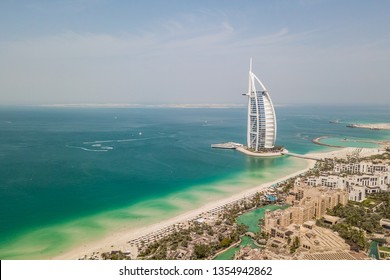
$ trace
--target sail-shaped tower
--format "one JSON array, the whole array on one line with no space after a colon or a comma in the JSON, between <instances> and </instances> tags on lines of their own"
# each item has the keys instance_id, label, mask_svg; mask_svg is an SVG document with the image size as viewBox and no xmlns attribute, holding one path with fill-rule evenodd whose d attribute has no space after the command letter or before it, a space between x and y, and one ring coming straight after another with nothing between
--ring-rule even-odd
<instances>
[{"instance_id":1,"label":"sail-shaped tower","mask_svg":"<svg viewBox=\"0 0 390 280\"><path fill-rule=\"evenodd\" d=\"M256 152L263 148L273 148L275 145L277 130L276 117L274 107L270 96L266 88L260 80L252 71L252 58L250 61L248 92L243 95L248 96L248 112L247 135L247 148L256 151Z\"/></svg>"}]
</instances>

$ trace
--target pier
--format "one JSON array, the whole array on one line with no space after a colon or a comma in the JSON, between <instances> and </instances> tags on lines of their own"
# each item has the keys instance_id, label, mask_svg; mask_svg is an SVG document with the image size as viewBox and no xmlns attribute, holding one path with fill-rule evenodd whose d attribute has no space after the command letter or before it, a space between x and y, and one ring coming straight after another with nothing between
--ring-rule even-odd
<instances>
[{"instance_id":1,"label":"pier","mask_svg":"<svg viewBox=\"0 0 390 280\"><path fill-rule=\"evenodd\" d=\"M244 147L243 146L241 147L237 147L236 150L247 155L257 157L272 157L279 156L283 155L283 152L289 152L285 149L281 150L282 151L272 152L254 152L250 151Z\"/></svg>"},{"instance_id":2,"label":"pier","mask_svg":"<svg viewBox=\"0 0 390 280\"><path fill-rule=\"evenodd\" d=\"M229 142L225 143L217 144L213 144L212 143L211 148L226 149L235 149L239 147L243 147L243 145L239 143L232 142Z\"/></svg>"}]
</instances>

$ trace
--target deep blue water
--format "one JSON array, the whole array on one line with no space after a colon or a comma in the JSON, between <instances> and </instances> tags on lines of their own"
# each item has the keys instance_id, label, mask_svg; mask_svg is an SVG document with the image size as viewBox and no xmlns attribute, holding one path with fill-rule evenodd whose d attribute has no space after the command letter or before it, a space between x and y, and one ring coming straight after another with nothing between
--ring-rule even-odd
<instances>
[{"instance_id":1,"label":"deep blue water","mask_svg":"<svg viewBox=\"0 0 390 280\"><path fill-rule=\"evenodd\" d=\"M239 152L211 149L210 144L231 141L244 143L246 135L246 109L106 109L34 108L30 107L16 108L2 107L0 114L0 243L5 242L15 234L40 226L71 220L75 217L83 216L121 207L153 197L163 195L198 184L216 181L251 168L265 168L283 163L283 158L250 160ZM324 148L312 144L311 139L322 135L376 139L389 139L389 132L345 128L346 124L353 122L390 122L389 108L313 107L276 107L278 123L278 144L285 145L291 152L304 153ZM330 124L329 120L340 120L339 124Z\"/></svg>"}]
</instances>

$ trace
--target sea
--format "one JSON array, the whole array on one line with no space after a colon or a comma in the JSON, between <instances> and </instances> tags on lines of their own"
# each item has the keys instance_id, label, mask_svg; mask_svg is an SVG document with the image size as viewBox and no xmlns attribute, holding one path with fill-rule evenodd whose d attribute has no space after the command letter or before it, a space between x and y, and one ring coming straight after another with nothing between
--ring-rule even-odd
<instances>
[{"instance_id":1,"label":"sea","mask_svg":"<svg viewBox=\"0 0 390 280\"><path fill-rule=\"evenodd\" d=\"M306 161L288 156L269 158L252 158L233 150L212 149L209 145L229 141L246 143L246 108L82 108L30 107L0 107L0 259L49 259L73 248L126 228L138 228L168 219L217 199L227 197L305 168ZM276 106L278 129L277 144L285 146L290 152L303 153L326 151L331 148L311 143L313 138L328 136L328 143L343 145L345 139L365 140L369 142L354 142L357 147L378 147L369 140L390 140L390 131L345 127L351 123L371 123L390 122L390 109L385 106L368 107L344 106L312 106Z\"/></svg>"}]
</instances>

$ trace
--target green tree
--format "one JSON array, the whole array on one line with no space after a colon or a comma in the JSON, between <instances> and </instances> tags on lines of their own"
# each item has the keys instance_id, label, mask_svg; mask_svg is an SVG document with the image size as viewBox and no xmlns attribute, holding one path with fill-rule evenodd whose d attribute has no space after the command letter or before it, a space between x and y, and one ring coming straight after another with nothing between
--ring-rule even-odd
<instances>
[{"instance_id":1,"label":"green tree","mask_svg":"<svg viewBox=\"0 0 390 280\"><path fill-rule=\"evenodd\" d=\"M227 237L226 237L220 241L220 246L224 248L229 247L231 245L232 241L233 240Z\"/></svg>"},{"instance_id":2,"label":"green tree","mask_svg":"<svg viewBox=\"0 0 390 280\"><path fill-rule=\"evenodd\" d=\"M206 258L211 255L211 249L209 245L203 244L195 244L194 249L194 255L195 259L202 259Z\"/></svg>"}]
</instances>

